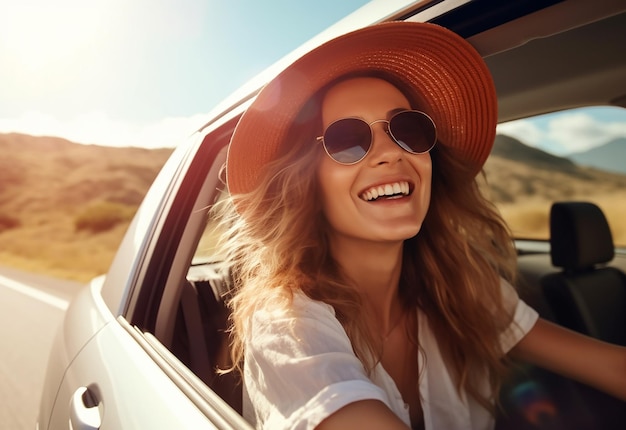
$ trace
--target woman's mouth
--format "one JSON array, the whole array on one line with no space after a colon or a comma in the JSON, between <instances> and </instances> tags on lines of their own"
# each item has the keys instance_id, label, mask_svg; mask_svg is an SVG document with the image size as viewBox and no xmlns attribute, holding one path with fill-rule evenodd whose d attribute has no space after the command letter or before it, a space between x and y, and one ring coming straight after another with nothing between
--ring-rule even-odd
<instances>
[{"instance_id":1,"label":"woman's mouth","mask_svg":"<svg viewBox=\"0 0 626 430\"><path fill-rule=\"evenodd\" d=\"M368 202L383 199L394 199L401 198L410 194L410 184L406 181L400 181L387 184L371 187L360 194L360 198Z\"/></svg>"}]
</instances>

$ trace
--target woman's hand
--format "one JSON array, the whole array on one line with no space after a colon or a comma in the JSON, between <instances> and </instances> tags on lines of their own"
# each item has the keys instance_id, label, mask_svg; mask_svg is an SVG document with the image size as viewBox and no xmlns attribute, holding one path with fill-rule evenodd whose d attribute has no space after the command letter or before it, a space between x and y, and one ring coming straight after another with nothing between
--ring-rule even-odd
<instances>
[{"instance_id":1,"label":"woman's hand","mask_svg":"<svg viewBox=\"0 0 626 430\"><path fill-rule=\"evenodd\" d=\"M626 401L626 348L601 341L567 329L540 318L535 325L527 334L511 351L511 355L575 380L589 385Z\"/></svg>"}]
</instances>

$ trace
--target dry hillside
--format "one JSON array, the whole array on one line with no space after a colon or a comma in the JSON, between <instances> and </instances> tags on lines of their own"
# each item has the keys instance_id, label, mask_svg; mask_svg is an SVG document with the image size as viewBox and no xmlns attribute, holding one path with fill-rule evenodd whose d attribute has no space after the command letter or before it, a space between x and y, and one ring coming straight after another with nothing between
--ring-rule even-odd
<instances>
[{"instance_id":1,"label":"dry hillside","mask_svg":"<svg viewBox=\"0 0 626 430\"><path fill-rule=\"evenodd\" d=\"M36 137L18 134L0 134L0 258L0 264L83 281L106 270L130 219L136 210L151 183L172 150L168 149L151 150L136 148L118 148L76 144L63 139L50 137Z\"/></svg>"}]
</instances>

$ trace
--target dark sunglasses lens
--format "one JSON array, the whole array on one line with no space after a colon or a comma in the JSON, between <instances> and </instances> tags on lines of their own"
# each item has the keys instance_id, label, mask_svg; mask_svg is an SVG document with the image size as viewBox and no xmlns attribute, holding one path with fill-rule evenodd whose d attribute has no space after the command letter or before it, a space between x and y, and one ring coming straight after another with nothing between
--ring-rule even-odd
<instances>
[{"instance_id":1,"label":"dark sunglasses lens","mask_svg":"<svg viewBox=\"0 0 626 430\"><path fill-rule=\"evenodd\" d=\"M413 153L424 153L429 151L434 145L436 141L436 129L434 123L426 114L416 111L406 111L397 114L390 119L389 129L392 136L401 147L407 151Z\"/></svg>"},{"instance_id":2,"label":"dark sunglasses lens","mask_svg":"<svg viewBox=\"0 0 626 430\"><path fill-rule=\"evenodd\" d=\"M326 150L331 157L339 163L348 164L355 163L363 158L368 151L371 143L371 130L368 124L362 120L354 118L345 118L332 123L325 131L323 140Z\"/></svg>"}]
</instances>

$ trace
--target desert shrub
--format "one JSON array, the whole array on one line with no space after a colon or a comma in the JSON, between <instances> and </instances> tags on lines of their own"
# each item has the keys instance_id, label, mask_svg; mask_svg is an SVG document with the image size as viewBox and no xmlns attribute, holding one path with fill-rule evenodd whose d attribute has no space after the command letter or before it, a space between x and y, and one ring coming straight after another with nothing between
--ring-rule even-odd
<instances>
[{"instance_id":1,"label":"desert shrub","mask_svg":"<svg viewBox=\"0 0 626 430\"><path fill-rule=\"evenodd\" d=\"M4 215L0 214L0 232L4 232L2 231L8 230L19 227L21 224L20 220L16 218L12 217L8 215Z\"/></svg>"},{"instance_id":2,"label":"desert shrub","mask_svg":"<svg viewBox=\"0 0 626 430\"><path fill-rule=\"evenodd\" d=\"M137 208L106 201L92 204L76 217L74 224L77 230L84 230L96 233L106 231L121 223L129 222L132 218Z\"/></svg>"}]
</instances>

